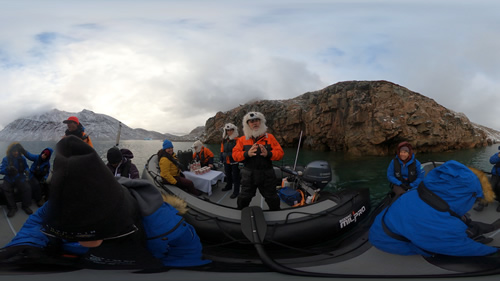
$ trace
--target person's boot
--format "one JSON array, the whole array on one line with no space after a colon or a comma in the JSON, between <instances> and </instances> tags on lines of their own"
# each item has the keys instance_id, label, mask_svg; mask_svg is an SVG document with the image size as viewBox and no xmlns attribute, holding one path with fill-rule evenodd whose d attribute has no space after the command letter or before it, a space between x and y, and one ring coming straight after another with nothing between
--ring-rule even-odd
<instances>
[{"instance_id":1,"label":"person's boot","mask_svg":"<svg viewBox=\"0 0 500 281\"><path fill-rule=\"evenodd\" d=\"M36 202L36 203L38 207L44 206L42 205L46 202L45 201L44 199L41 199Z\"/></svg>"},{"instance_id":2,"label":"person's boot","mask_svg":"<svg viewBox=\"0 0 500 281\"><path fill-rule=\"evenodd\" d=\"M483 210L488 204L479 203L475 206L477 207L472 208L476 211L479 212L483 211ZM500 212L500 210L499 211L498 209L496 210Z\"/></svg>"},{"instance_id":3,"label":"person's boot","mask_svg":"<svg viewBox=\"0 0 500 281\"><path fill-rule=\"evenodd\" d=\"M22 207L22 208L27 215L29 215L33 214L33 211L28 207Z\"/></svg>"},{"instance_id":4,"label":"person's boot","mask_svg":"<svg viewBox=\"0 0 500 281\"><path fill-rule=\"evenodd\" d=\"M232 185L227 185L222 189L220 190L222 191L228 191L232 189Z\"/></svg>"},{"instance_id":5,"label":"person's boot","mask_svg":"<svg viewBox=\"0 0 500 281\"><path fill-rule=\"evenodd\" d=\"M496 210L498 212L500 212L500 205L499 205Z\"/></svg>"},{"instance_id":6,"label":"person's boot","mask_svg":"<svg viewBox=\"0 0 500 281\"><path fill-rule=\"evenodd\" d=\"M492 223L492 227L493 226L495 230L500 229L500 219L498 219Z\"/></svg>"},{"instance_id":7,"label":"person's boot","mask_svg":"<svg viewBox=\"0 0 500 281\"><path fill-rule=\"evenodd\" d=\"M13 208L12 208L8 210L7 216L9 217L13 217L17 211L17 209Z\"/></svg>"}]
</instances>

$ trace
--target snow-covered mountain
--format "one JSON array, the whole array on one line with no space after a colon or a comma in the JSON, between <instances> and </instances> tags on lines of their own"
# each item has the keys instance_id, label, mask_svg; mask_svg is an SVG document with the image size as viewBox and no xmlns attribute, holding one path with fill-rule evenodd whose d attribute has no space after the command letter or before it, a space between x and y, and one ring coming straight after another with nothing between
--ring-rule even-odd
<instances>
[{"instance_id":1,"label":"snow-covered mountain","mask_svg":"<svg viewBox=\"0 0 500 281\"><path fill-rule=\"evenodd\" d=\"M199 127L187 136L177 136L169 134L164 134L154 131L150 131L143 129L133 129L122 123L118 120L107 115L95 113L85 109L78 113L67 112L54 109L44 113L18 119L8 124L4 129L0 131L0 141L52 141L59 140L63 135L68 126L61 122L71 116L76 116L85 128L85 132L94 140L116 140L117 135L121 123L120 140L131 140L154 139L162 140L167 138L173 141L190 141L198 139L199 135L193 132L199 131Z\"/></svg>"}]
</instances>

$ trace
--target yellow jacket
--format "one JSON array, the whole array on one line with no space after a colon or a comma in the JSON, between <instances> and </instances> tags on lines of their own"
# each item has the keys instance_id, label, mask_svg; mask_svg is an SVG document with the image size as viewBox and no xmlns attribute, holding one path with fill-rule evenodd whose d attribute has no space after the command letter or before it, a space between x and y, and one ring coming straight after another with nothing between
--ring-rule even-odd
<instances>
[{"instance_id":1,"label":"yellow jacket","mask_svg":"<svg viewBox=\"0 0 500 281\"><path fill-rule=\"evenodd\" d=\"M177 181L174 177L175 176L179 176L180 174L180 169L171 161L166 157L161 157L159 161L160 173L161 177L169 183L169 184L174 185L178 182ZM173 158L177 160L177 157L175 153L172 154Z\"/></svg>"}]
</instances>

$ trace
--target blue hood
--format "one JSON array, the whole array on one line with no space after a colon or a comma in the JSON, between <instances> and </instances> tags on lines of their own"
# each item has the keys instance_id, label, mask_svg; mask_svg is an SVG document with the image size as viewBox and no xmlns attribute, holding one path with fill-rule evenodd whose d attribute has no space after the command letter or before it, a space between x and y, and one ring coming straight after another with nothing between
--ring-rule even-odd
<instances>
[{"instance_id":1,"label":"blue hood","mask_svg":"<svg viewBox=\"0 0 500 281\"><path fill-rule=\"evenodd\" d=\"M461 216L471 209L477 197L483 197L483 193L481 184L477 176L466 166L454 160L451 160L438 167L433 169L428 173L423 182L427 188L431 190L447 202L452 210Z\"/></svg>"}]
</instances>

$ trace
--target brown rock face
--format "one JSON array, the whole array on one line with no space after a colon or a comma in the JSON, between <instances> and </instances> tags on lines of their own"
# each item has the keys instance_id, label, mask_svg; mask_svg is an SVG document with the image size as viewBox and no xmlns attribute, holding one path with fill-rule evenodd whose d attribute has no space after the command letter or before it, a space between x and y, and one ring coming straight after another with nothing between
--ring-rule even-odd
<instances>
[{"instance_id":1,"label":"brown rock face","mask_svg":"<svg viewBox=\"0 0 500 281\"><path fill-rule=\"evenodd\" d=\"M258 111L264 114L267 121L268 131L274 135L283 147L297 147L301 130L303 131L302 147L306 149L330 151L345 151L353 154L376 155L386 155L393 154L398 143L408 140L418 152L439 152L486 146L492 142L485 130L473 125L465 115L453 112L438 104L433 100L396 84L385 81L348 81L337 83L315 92L309 92L292 99L276 101L261 101L240 106L224 113L219 112L213 117L207 120L205 127L205 143L221 143L222 128L225 123L231 122L238 126L240 134L242 136L242 118L248 111Z\"/></svg>"}]
</instances>

